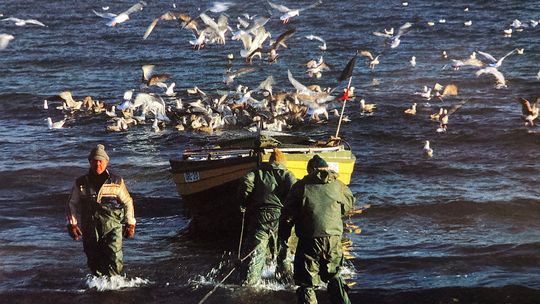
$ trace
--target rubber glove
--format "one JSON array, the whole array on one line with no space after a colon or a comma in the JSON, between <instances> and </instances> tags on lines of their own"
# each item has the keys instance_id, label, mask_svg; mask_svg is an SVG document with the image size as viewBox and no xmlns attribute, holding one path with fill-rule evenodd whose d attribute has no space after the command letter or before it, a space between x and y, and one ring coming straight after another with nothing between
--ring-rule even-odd
<instances>
[{"instance_id":1,"label":"rubber glove","mask_svg":"<svg viewBox=\"0 0 540 304\"><path fill-rule=\"evenodd\" d=\"M79 240L79 239L82 235L82 233L77 224L71 225L73 224L67 224L67 230L69 234L73 239L74 240Z\"/></svg>"},{"instance_id":2,"label":"rubber glove","mask_svg":"<svg viewBox=\"0 0 540 304\"><path fill-rule=\"evenodd\" d=\"M130 239L134 238L135 232L135 225L129 224L127 224L124 229L124 237Z\"/></svg>"}]
</instances>

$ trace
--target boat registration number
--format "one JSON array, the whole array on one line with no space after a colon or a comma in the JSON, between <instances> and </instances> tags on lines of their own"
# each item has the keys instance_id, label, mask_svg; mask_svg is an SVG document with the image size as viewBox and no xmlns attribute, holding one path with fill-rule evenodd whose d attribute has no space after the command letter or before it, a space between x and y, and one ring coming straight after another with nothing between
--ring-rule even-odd
<instances>
[{"instance_id":1,"label":"boat registration number","mask_svg":"<svg viewBox=\"0 0 540 304\"><path fill-rule=\"evenodd\" d=\"M185 172L184 174L184 178L187 183L194 182L195 182L201 179L200 178L199 172L193 171L195 172Z\"/></svg>"}]
</instances>

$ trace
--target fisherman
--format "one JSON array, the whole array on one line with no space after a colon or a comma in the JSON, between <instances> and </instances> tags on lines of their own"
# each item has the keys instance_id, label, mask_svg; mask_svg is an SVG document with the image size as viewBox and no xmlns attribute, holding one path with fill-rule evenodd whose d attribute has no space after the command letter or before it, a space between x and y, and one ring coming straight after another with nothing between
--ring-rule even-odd
<instances>
[{"instance_id":1,"label":"fisherman","mask_svg":"<svg viewBox=\"0 0 540 304\"><path fill-rule=\"evenodd\" d=\"M350 303L346 290L346 286L340 272L344 260L341 241L343 233L343 224L342 217L351 209L355 199L350 189L338 179L338 174L330 169L326 161L316 154L308 163L307 167L308 175L294 185L286 199L279 230L279 243L285 247L294 224L298 240L294 263L294 280L297 287L297 303L317 303L315 291L321 280L328 283L327 289L332 303Z\"/></svg>"},{"instance_id":2,"label":"fisherman","mask_svg":"<svg viewBox=\"0 0 540 304\"><path fill-rule=\"evenodd\" d=\"M98 144L90 153L88 157L90 168L88 173L76 179L74 184L66 207L68 224L67 231L74 240L78 240L82 237L84 251L87 257L87 264L94 276L109 276L120 275L123 269L122 240L122 235L127 238L134 238L136 219L135 221L133 201L121 176L111 173L107 168L109 158L102 144ZM122 234L122 224L126 225Z\"/></svg>"},{"instance_id":3,"label":"fisherman","mask_svg":"<svg viewBox=\"0 0 540 304\"><path fill-rule=\"evenodd\" d=\"M250 237L250 242L253 253L249 262L244 285L251 286L255 285L260 281L263 268L265 264L268 253L269 246L275 250L277 246L277 232L284 200L292 186L296 181L294 175L285 167L286 161L286 157L279 149L275 148L271 154L268 163L262 163L259 168L247 173L240 185L239 190L239 197L241 204L241 212L245 212L245 206L247 206L253 214L254 222L254 229L253 233ZM280 253L277 259L276 277L280 280L291 275L290 265L285 263L286 251L278 250Z\"/></svg>"}]
</instances>

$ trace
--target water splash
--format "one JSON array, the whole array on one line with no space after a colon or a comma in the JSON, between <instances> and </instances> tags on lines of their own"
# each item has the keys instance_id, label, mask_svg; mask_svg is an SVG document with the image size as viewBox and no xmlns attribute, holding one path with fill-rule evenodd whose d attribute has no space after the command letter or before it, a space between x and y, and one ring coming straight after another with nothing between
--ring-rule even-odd
<instances>
[{"instance_id":1,"label":"water splash","mask_svg":"<svg viewBox=\"0 0 540 304\"><path fill-rule=\"evenodd\" d=\"M110 276L112 277L104 276L99 277L90 275L86 277L86 282L85 282L89 289L96 289L97 291L118 290L125 288L130 288L143 286L152 283L148 280L137 277L133 278L128 278L125 276Z\"/></svg>"}]
</instances>

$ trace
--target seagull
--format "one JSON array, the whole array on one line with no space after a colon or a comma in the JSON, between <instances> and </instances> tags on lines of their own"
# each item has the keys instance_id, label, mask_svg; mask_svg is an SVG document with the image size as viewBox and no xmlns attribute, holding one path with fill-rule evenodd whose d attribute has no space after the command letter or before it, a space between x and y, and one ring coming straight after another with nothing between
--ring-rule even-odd
<instances>
[{"instance_id":1,"label":"seagull","mask_svg":"<svg viewBox=\"0 0 540 304\"><path fill-rule=\"evenodd\" d=\"M493 75L496 79L496 88L498 89L507 87L506 86L506 84L504 76L496 67L488 67L481 69L476 72L476 76L478 77L484 74L489 74Z\"/></svg>"},{"instance_id":2,"label":"seagull","mask_svg":"<svg viewBox=\"0 0 540 304\"><path fill-rule=\"evenodd\" d=\"M115 109L115 105L113 105L112 107L111 105L111 109L110 111L108 110L105 111L105 114L110 117L116 117L117 115Z\"/></svg>"},{"instance_id":3,"label":"seagull","mask_svg":"<svg viewBox=\"0 0 540 304\"><path fill-rule=\"evenodd\" d=\"M425 156L429 158L433 157L433 150L430 146L430 143L427 139L426 141L424 141L423 151L424 155Z\"/></svg>"},{"instance_id":4,"label":"seagull","mask_svg":"<svg viewBox=\"0 0 540 304\"><path fill-rule=\"evenodd\" d=\"M107 19L110 21L106 24L109 26L113 27L130 19L129 15L136 12L141 11L147 4L147 3L143 1L139 1L138 3L132 6L127 10L118 14L96 12L94 9L93 11L96 15L102 18Z\"/></svg>"},{"instance_id":5,"label":"seagull","mask_svg":"<svg viewBox=\"0 0 540 304\"><path fill-rule=\"evenodd\" d=\"M115 124L106 126L106 131L109 132L119 132L124 131L128 129L128 126L126 121L124 118L121 118L117 119Z\"/></svg>"},{"instance_id":6,"label":"seagull","mask_svg":"<svg viewBox=\"0 0 540 304\"><path fill-rule=\"evenodd\" d=\"M48 103L47 99L44 99L43 102L43 107L46 111L48 108Z\"/></svg>"},{"instance_id":7,"label":"seagull","mask_svg":"<svg viewBox=\"0 0 540 304\"><path fill-rule=\"evenodd\" d=\"M269 52L268 63L272 63L276 61L278 56L277 51L279 48L281 46L285 48L289 48L288 47L285 42L288 39L296 32L296 29L292 28L279 35L275 42L270 46Z\"/></svg>"},{"instance_id":8,"label":"seagull","mask_svg":"<svg viewBox=\"0 0 540 304\"><path fill-rule=\"evenodd\" d=\"M438 119L439 123L439 127L437 130L437 132L446 132L449 119L449 114L447 109L443 109L442 113L439 115Z\"/></svg>"},{"instance_id":9,"label":"seagull","mask_svg":"<svg viewBox=\"0 0 540 304\"><path fill-rule=\"evenodd\" d=\"M50 129L61 129L65 123L66 122L66 118L65 118L62 120L55 122L54 123L50 117L47 117L47 122L49 130Z\"/></svg>"},{"instance_id":10,"label":"seagull","mask_svg":"<svg viewBox=\"0 0 540 304\"><path fill-rule=\"evenodd\" d=\"M414 56L412 56L410 62L411 66L414 67L416 66L416 57Z\"/></svg>"},{"instance_id":11,"label":"seagull","mask_svg":"<svg viewBox=\"0 0 540 304\"><path fill-rule=\"evenodd\" d=\"M439 118L444 114L444 110L442 107L438 110L440 111L436 113L430 115L430 119L434 121L439 121Z\"/></svg>"},{"instance_id":12,"label":"seagull","mask_svg":"<svg viewBox=\"0 0 540 304\"><path fill-rule=\"evenodd\" d=\"M464 22L464 26L468 27L472 25L472 21L470 20Z\"/></svg>"},{"instance_id":13,"label":"seagull","mask_svg":"<svg viewBox=\"0 0 540 304\"><path fill-rule=\"evenodd\" d=\"M235 78L241 75L249 73L255 71L255 68L252 68L249 67L245 68L241 68L233 72L229 70L228 70L224 76L223 81L225 84L229 85L233 83Z\"/></svg>"},{"instance_id":14,"label":"seagull","mask_svg":"<svg viewBox=\"0 0 540 304\"><path fill-rule=\"evenodd\" d=\"M521 104L522 108L522 118L525 122L525 125L533 127L535 125L533 120L537 119L537 118L539 114L539 110L538 105L540 101L540 97L536 99L536 100L531 106L531 104L527 99L521 98L519 100Z\"/></svg>"},{"instance_id":15,"label":"seagull","mask_svg":"<svg viewBox=\"0 0 540 304\"><path fill-rule=\"evenodd\" d=\"M208 26L206 29L206 33L209 37L210 43L225 44L226 39L225 34L230 28L228 25L228 19L227 15L223 14L220 15L216 23L213 18L210 17L204 13L199 16L203 22Z\"/></svg>"},{"instance_id":16,"label":"seagull","mask_svg":"<svg viewBox=\"0 0 540 304\"><path fill-rule=\"evenodd\" d=\"M319 45L319 49L323 51L325 51L327 50L327 46L325 40L318 36L312 35L308 35L304 37L309 40L317 40L323 44L321 45Z\"/></svg>"},{"instance_id":17,"label":"seagull","mask_svg":"<svg viewBox=\"0 0 540 304\"><path fill-rule=\"evenodd\" d=\"M0 33L0 50L6 49L10 41L14 39L14 36L9 34L2 33L1 35Z\"/></svg>"},{"instance_id":18,"label":"seagull","mask_svg":"<svg viewBox=\"0 0 540 304\"><path fill-rule=\"evenodd\" d=\"M376 107L376 105L372 103L370 103L366 104L364 99L361 99L360 102L362 113L372 113Z\"/></svg>"},{"instance_id":19,"label":"seagull","mask_svg":"<svg viewBox=\"0 0 540 304\"><path fill-rule=\"evenodd\" d=\"M262 45L266 39L271 35L267 32L265 28L261 26L256 29L253 36L246 32L240 33L240 38L242 41L244 48L240 52L241 57L245 58L247 63L251 63L253 58L253 57L257 56L261 57Z\"/></svg>"},{"instance_id":20,"label":"seagull","mask_svg":"<svg viewBox=\"0 0 540 304\"><path fill-rule=\"evenodd\" d=\"M75 101L72 96L71 92L67 91L66 91L59 93L59 97L63 99L65 102L63 103L67 106L66 107L72 110L79 110L81 107L83 103L82 101Z\"/></svg>"},{"instance_id":21,"label":"seagull","mask_svg":"<svg viewBox=\"0 0 540 304\"><path fill-rule=\"evenodd\" d=\"M539 79L540 81L540 70L539 70L536 77L538 81Z\"/></svg>"},{"instance_id":22,"label":"seagull","mask_svg":"<svg viewBox=\"0 0 540 304\"><path fill-rule=\"evenodd\" d=\"M143 34L143 39L147 39L153 30L157 25L159 21L163 21L180 20L190 19L190 17L189 16L185 14L168 11L159 17L154 19L150 25L148 27L144 35ZM196 31L196 27L195 25L195 29Z\"/></svg>"},{"instance_id":23,"label":"seagull","mask_svg":"<svg viewBox=\"0 0 540 304\"><path fill-rule=\"evenodd\" d=\"M290 18L294 17L299 15L300 12L317 6L322 3L322 0L320 0L306 7L297 9L291 9L283 5L276 4L269 1L268 2L269 5L276 10L277 10L284 14L280 16L280 20L282 20L283 24L287 24L290 20Z\"/></svg>"},{"instance_id":24,"label":"seagull","mask_svg":"<svg viewBox=\"0 0 540 304\"><path fill-rule=\"evenodd\" d=\"M10 22L8 21L15 22L13 23L17 26L24 26L32 24L33 25L38 25L44 27L46 27L46 25L39 21L35 19L22 19L14 17L11 17L7 18L1 20Z\"/></svg>"},{"instance_id":25,"label":"seagull","mask_svg":"<svg viewBox=\"0 0 540 304\"><path fill-rule=\"evenodd\" d=\"M415 103L413 103L411 107L411 108L406 109L404 112L406 114L410 115L414 115L416 114L416 110L417 104Z\"/></svg>"},{"instance_id":26,"label":"seagull","mask_svg":"<svg viewBox=\"0 0 540 304\"><path fill-rule=\"evenodd\" d=\"M496 68L500 67L505 58L511 55L518 50L516 49L514 49L502 57L498 60L496 59L491 55L489 53L478 51L478 54L482 55L484 57L488 60L491 62L487 64L489 65L487 66Z\"/></svg>"},{"instance_id":27,"label":"seagull","mask_svg":"<svg viewBox=\"0 0 540 304\"><path fill-rule=\"evenodd\" d=\"M397 48L401 42L400 37L404 34L411 28L413 24L409 22L407 22L399 28L397 34L393 35L379 32L373 32L374 35L387 38L389 39L388 45L389 43L390 47L391 48Z\"/></svg>"},{"instance_id":28,"label":"seagull","mask_svg":"<svg viewBox=\"0 0 540 304\"><path fill-rule=\"evenodd\" d=\"M306 65L308 69L307 70L309 77L314 77L318 78L322 77L322 73L323 71L327 71L331 69L329 65L328 64L324 62L323 56L320 56L320 58L318 61L314 60L310 60Z\"/></svg>"},{"instance_id":29,"label":"seagull","mask_svg":"<svg viewBox=\"0 0 540 304\"><path fill-rule=\"evenodd\" d=\"M378 59L381 55L382 54L380 54L375 57L374 58L370 51L364 50L363 50L359 52L360 55L365 57L369 59L371 61L367 64L369 64L369 68L373 71L376 65L377 65L380 63Z\"/></svg>"},{"instance_id":30,"label":"seagull","mask_svg":"<svg viewBox=\"0 0 540 304\"><path fill-rule=\"evenodd\" d=\"M522 55L524 54L524 48L518 48L516 49L517 53L517 54Z\"/></svg>"},{"instance_id":31,"label":"seagull","mask_svg":"<svg viewBox=\"0 0 540 304\"><path fill-rule=\"evenodd\" d=\"M141 81L148 86L157 85L157 84L169 79L172 76L169 74L154 74L153 72L155 65L143 65L142 68L143 72Z\"/></svg>"}]
</instances>

